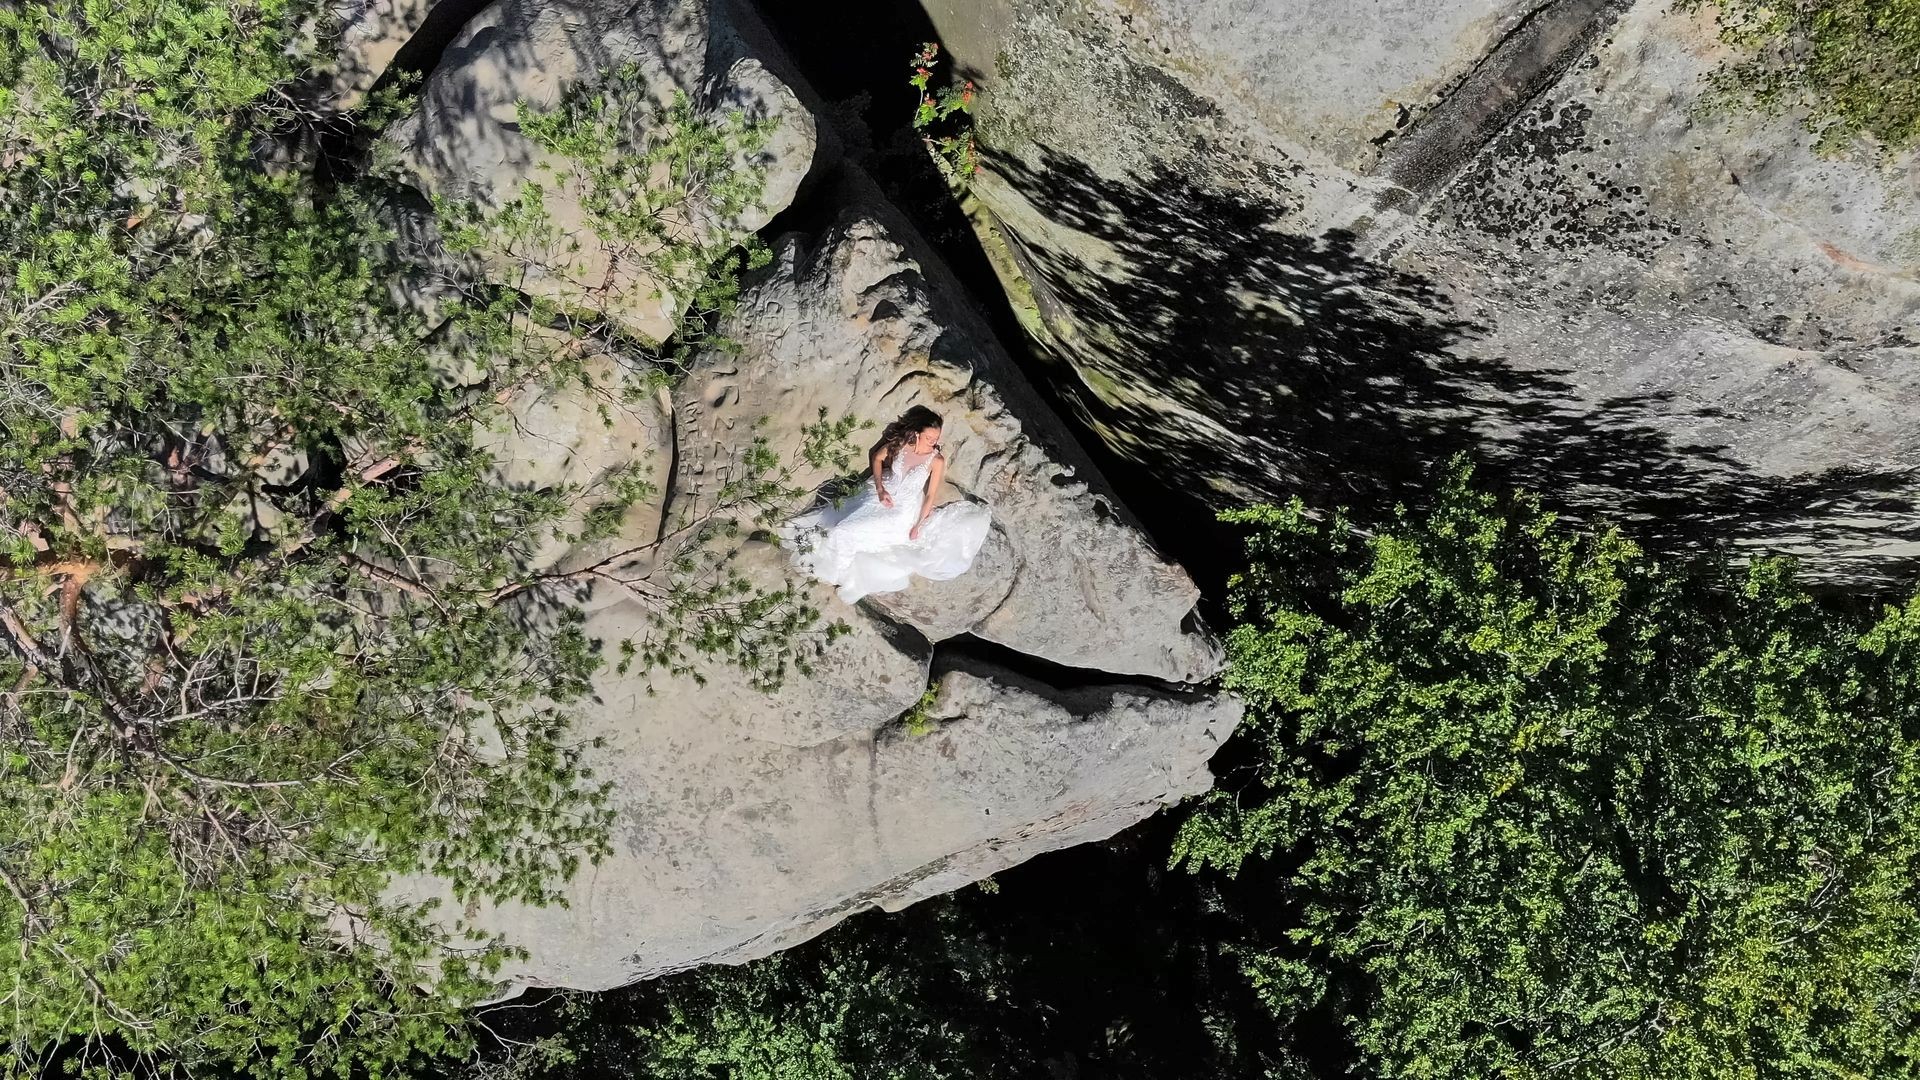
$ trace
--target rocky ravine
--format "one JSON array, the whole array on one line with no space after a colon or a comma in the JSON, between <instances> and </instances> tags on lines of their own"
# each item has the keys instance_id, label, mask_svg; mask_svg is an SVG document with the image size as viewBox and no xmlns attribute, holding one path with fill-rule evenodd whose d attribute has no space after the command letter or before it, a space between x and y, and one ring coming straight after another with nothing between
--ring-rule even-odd
<instances>
[{"instance_id":1,"label":"rocky ravine","mask_svg":"<svg viewBox=\"0 0 1920 1080\"><path fill-rule=\"evenodd\" d=\"M937 33L985 90L979 123L988 166L975 187L1032 291L1048 348L1073 367L1086 412L1118 452L1173 472L1217 500L1306 490L1346 502L1387 499L1417 486L1422 464L1471 446L1568 502L1636 515L1647 530L1676 542L1727 536L1803 552L1828 574L1874 577L1920 555L1920 424L1920 167L1913 152L1883 163L1868 149L1823 160L1796 119L1714 106L1706 78L1724 56L1708 3L1688 13L1663 0L925 0Z\"/></svg>"},{"instance_id":2,"label":"rocky ravine","mask_svg":"<svg viewBox=\"0 0 1920 1080\"><path fill-rule=\"evenodd\" d=\"M994 511L995 531L972 574L846 607L825 587L808 585L814 603L852 628L807 676L764 695L718 667L707 680L604 671L578 734L605 740L591 764L615 788L615 853L570 884L568 908L472 908L465 914L531 951L508 975L515 983L600 989L708 962L738 962L799 942L867 906L898 907L978 879L1044 851L1104 837L1211 783L1205 763L1239 719L1238 703L1202 688L1220 669L1220 648L1195 618L1198 589L1153 549L987 332L919 263L930 256L889 208L844 185L819 194L842 208L821 234L779 237L774 262L751 279L727 334L741 351L707 357L669 394L614 409L570 386L533 389L511 404L513 422L493 437L509 480L536 485L585 481L636 461L651 473L668 502L634 509L614 541L541 556L564 571L649 540L724 484L755 433L787 453L822 409L883 422L916 403L945 415L950 497L980 500ZM753 230L790 201L814 153L813 127L794 97L694 3L546 3L498 0L470 22L424 86L419 111L389 136L423 188L503 199L529 174L512 102L550 99L571 81L599 78L603 63L639 63L652 84L686 90L708 105L743 104L777 113L790 136L773 143L764 216L723 226ZM650 609L642 597L602 581L582 596L590 634L609 643L643 632ZM750 578L772 587L786 575L786 553L753 540L735 562ZM638 334L658 324L669 297L608 312ZM931 734L910 735L898 721L931 691ZM401 27L362 31L358 40L382 41L416 23L422 9L399 5ZM609 376L625 369L621 357L596 354L587 366ZM365 82L380 53L342 64Z\"/></svg>"}]
</instances>

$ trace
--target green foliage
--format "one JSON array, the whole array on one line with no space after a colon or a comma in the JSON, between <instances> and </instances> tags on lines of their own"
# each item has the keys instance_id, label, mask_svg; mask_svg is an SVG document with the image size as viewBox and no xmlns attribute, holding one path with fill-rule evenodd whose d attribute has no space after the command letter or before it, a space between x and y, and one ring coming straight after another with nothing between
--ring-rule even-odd
<instances>
[{"instance_id":1,"label":"green foliage","mask_svg":"<svg viewBox=\"0 0 1920 1080\"><path fill-rule=\"evenodd\" d=\"M1219 899L1209 880L1165 872L1157 827L1050 856L898 912L863 911L819 937L761 961L699 968L607 992L522 1000L480 1014L492 1034L476 1066L443 1073L464 1080L620 1080L741 1077L1179 1078L1186 1080L1298 1079L1310 1075L1299 1063L1253 1044L1274 1027L1245 990L1238 971L1216 958Z\"/></svg>"},{"instance_id":2,"label":"green foliage","mask_svg":"<svg viewBox=\"0 0 1920 1080\"><path fill-rule=\"evenodd\" d=\"M502 1016L509 1052L467 1073L469 1080L811 1080L931 1080L1024 1074L1032 1064L1016 1047L1024 1011L1009 992L1010 959L983 935L960 907L939 899L898 920L864 916L796 949L739 966L715 965L605 994L569 996L548 1017Z\"/></svg>"},{"instance_id":3,"label":"green foliage","mask_svg":"<svg viewBox=\"0 0 1920 1080\"><path fill-rule=\"evenodd\" d=\"M512 943L462 930L455 915L389 898L394 875L435 874L453 902L558 900L557 884L606 847L606 792L584 769L568 720L601 660L564 595L575 577L534 571L534 554L551 540L616 542L620 512L654 493L636 469L542 491L506 485L484 439L516 397L539 384L596 377L543 326L559 318L552 308L473 281L427 325L399 301L380 187L337 166L324 178L263 151L313 118L297 104L303 29L328 16L314 2L55 1L0 11L0 494L0 930L19 945L0 952L10 1075L30 1075L53 1053L98 1075L182 1072L216 1061L266 1077L388 1075L411 1059L467 1046L462 1008L484 994ZM677 578L726 561L734 526L690 514L669 545L649 536L616 554L654 557L628 587L679 636L647 646L647 663L684 664L688 650L750 660L756 682L773 683L822 635L797 593L732 585L719 597ZM709 205L735 206L754 181L712 172L746 136L687 136L646 163L595 162L591 180L698 180ZM668 232L673 289L717 308L731 265L710 242ZM742 490L708 515L772 506L785 467L761 446ZM592 205L600 224L645 233L640 191ZM657 388L663 370L648 357L604 386L612 403ZM554 147L574 148L591 121L533 123ZM569 507L600 504L576 523Z\"/></svg>"},{"instance_id":4,"label":"green foliage","mask_svg":"<svg viewBox=\"0 0 1920 1080\"><path fill-rule=\"evenodd\" d=\"M538 164L544 179L527 183L501 207L441 201L451 250L489 255L496 265L519 268L510 284L524 285L528 274L560 278L601 308L629 305L640 290L677 316L661 358L682 365L697 351L730 345L707 334L710 323L733 312L741 270L762 267L770 255L762 243L748 236L742 252L736 223L760 204L764 186L763 150L776 122L750 119L741 111L709 117L678 92L664 108L654 103L641 71L629 65L596 84L575 87L549 112L520 103L520 131L545 153ZM578 204L584 224L596 239L589 259L575 227L557 220L548 199L555 192Z\"/></svg>"},{"instance_id":5,"label":"green foliage","mask_svg":"<svg viewBox=\"0 0 1920 1080\"><path fill-rule=\"evenodd\" d=\"M1910 148L1920 139L1920 0L1682 0L1683 10L1712 1L1716 6L1721 38L1741 54L1715 74L1716 86L1733 96L1746 98L1771 111L1801 111L1808 129L1818 134L1821 152L1839 153L1861 136L1872 136L1888 154Z\"/></svg>"},{"instance_id":6,"label":"green foliage","mask_svg":"<svg viewBox=\"0 0 1920 1080\"><path fill-rule=\"evenodd\" d=\"M649 615L649 636L627 644L622 669L632 664L705 683L716 661L761 690L773 691L790 675L812 675L812 658L852 629L843 621L821 624L821 613L808 602L804 588L791 581L773 590L757 585L735 566L744 537L775 526L807 491L795 485L796 466L778 454L758 432L717 473L717 484L699 498L686 498L650 547L659 557L644 572L658 601ZM804 426L797 460L839 472L847 468L855 452L848 436L865 425L850 416L833 420L823 408L817 421Z\"/></svg>"},{"instance_id":7,"label":"green foliage","mask_svg":"<svg viewBox=\"0 0 1920 1080\"><path fill-rule=\"evenodd\" d=\"M1758 562L1745 572L1688 573L1646 557L1618 533L1578 534L1526 497L1494 498L1456 467L1429 515L1404 515L1362 543L1337 519L1315 523L1298 504L1229 514L1248 529L1249 570L1235 580L1230 685L1248 699L1245 733L1259 748L1256 782L1209 796L1180 831L1173 857L1195 870L1271 872L1295 930L1240 947L1244 972L1282 1023L1318 1008L1345 1017L1368 1070L1381 1077L1763 1077L1909 1075L1918 1059L1912 974L1920 963L1920 755L1917 751L1920 601L1876 613L1810 599L1785 562Z\"/></svg>"},{"instance_id":8,"label":"green foliage","mask_svg":"<svg viewBox=\"0 0 1920 1080\"><path fill-rule=\"evenodd\" d=\"M977 169L978 162L973 129L970 121L947 124L955 113L970 117L977 92L970 79L957 86L947 86L935 91L930 88L938 64L939 48L937 43L925 43L912 60L913 73L908 82L919 95L912 124L946 179L957 190L964 190ZM936 133L943 124L949 129L944 135Z\"/></svg>"},{"instance_id":9,"label":"green foliage","mask_svg":"<svg viewBox=\"0 0 1920 1080\"><path fill-rule=\"evenodd\" d=\"M7 168L54 169L109 163L135 180L185 168L201 181L218 183L236 134L228 119L237 115L257 129L293 117L294 106L272 92L299 73L299 60L286 50L288 24L303 11L293 0L253 0L188 8L158 0L132 0L124 4L10 6L0 12L0 134L7 148ZM97 122L102 114L121 122L104 125Z\"/></svg>"},{"instance_id":10,"label":"green foliage","mask_svg":"<svg viewBox=\"0 0 1920 1080\"><path fill-rule=\"evenodd\" d=\"M937 686L929 686L919 700L899 719L903 729L910 737L922 737L937 729L938 721L932 717L930 712L938 697ZM982 882L983 887L988 883Z\"/></svg>"},{"instance_id":11,"label":"green foliage","mask_svg":"<svg viewBox=\"0 0 1920 1080\"><path fill-rule=\"evenodd\" d=\"M707 973L681 988L668 1005L666 1020L635 1032L646 1075L673 1080L706 1080L723 1076L738 1080L902 1080L969 1075L956 1069L938 1032L907 1024L886 1023L885 1018L907 1008L904 999L927 990L902 969L871 955L853 954L816 967L774 956L742 972Z\"/></svg>"}]
</instances>

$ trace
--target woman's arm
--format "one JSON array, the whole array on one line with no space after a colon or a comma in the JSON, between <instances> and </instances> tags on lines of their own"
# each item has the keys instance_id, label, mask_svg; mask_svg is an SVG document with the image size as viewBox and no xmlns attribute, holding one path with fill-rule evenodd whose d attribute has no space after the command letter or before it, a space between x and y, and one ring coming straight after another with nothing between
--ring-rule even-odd
<instances>
[{"instance_id":1,"label":"woman's arm","mask_svg":"<svg viewBox=\"0 0 1920 1080\"><path fill-rule=\"evenodd\" d=\"M920 538L923 524L934 509L934 502L944 477L944 455L937 452L931 461L925 494L922 500L918 518L910 532L910 539L916 540Z\"/></svg>"},{"instance_id":2,"label":"woman's arm","mask_svg":"<svg viewBox=\"0 0 1920 1080\"><path fill-rule=\"evenodd\" d=\"M883 506L891 508L893 504L892 498L885 488L884 483L885 470L889 454L886 448L880 447L873 451L870 461L874 487L879 501Z\"/></svg>"}]
</instances>

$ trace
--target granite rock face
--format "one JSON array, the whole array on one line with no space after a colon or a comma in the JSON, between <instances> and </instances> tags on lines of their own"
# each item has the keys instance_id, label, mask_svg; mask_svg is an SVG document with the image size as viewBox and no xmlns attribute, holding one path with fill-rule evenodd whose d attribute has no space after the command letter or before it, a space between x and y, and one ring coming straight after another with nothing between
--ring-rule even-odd
<instances>
[{"instance_id":1,"label":"granite rock face","mask_svg":"<svg viewBox=\"0 0 1920 1080\"><path fill-rule=\"evenodd\" d=\"M1823 159L1798 121L1715 99L1706 78L1725 56L1710 12L1676 12L1663 0L1463 0L1309 3L1294 0L925 0L942 40L985 89L979 124L987 165L975 185L1032 297L1045 348L1077 370L1081 411L1116 449L1222 501L1305 491L1333 501L1384 502L1419 489L1429 463L1471 448L1571 505L1627 514L1660 541L1734 540L1797 551L1828 575L1873 578L1920 554L1920 424L1920 166L1911 152L1883 162L1868 147Z\"/></svg>"},{"instance_id":2,"label":"granite rock face","mask_svg":"<svg viewBox=\"0 0 1920 1080\"><path fill-rule=\"evenodd\" d=\"M741 314L724 332L745 347L741 357L716 357L691 372L680 394L682 491L721 469L758 417L784 418L767 433L774 449L792 457L801 447L800 425L821 415L850 415L880 426L917 404L943 414L948 496L975 499L989 506L1007 551L990 544L981 575L942 585L929 583L877 603L885 611L942 608L916 624L932 638L965 632L1055 663L1177 682L1203 682L1219 668L1221 654L1208 635L1184 629L1200 596L1186 572L1164 560L1092 482L1091 470L1065 430L1024 389L1022 377L990 339L966 328L949 300L944 311L902 243L871 214L850 211L815 245L790 237L779 243L773 263L742 297ZM800 472L796 482L811 487L830 478L825 472ZM962 610L980 614L963 628L952 623ZM1011 585L1003 593L996 580L1010 571Z\"/></svg>"},{"instance_id":3,"label":"granite rock face","mask_svg":"<svg viewBox=\"0 0 1920 1080\"><path fill-rule=\"evenodd\" d=\"M1029 402L993 344L971 335L876 216L852 210L819 238L785 237L773 264L749 284L728 334L741 349L702 360L675 393L668 506L592 553L613 579L643 572L658 530L711 502L755 436L788 453L823 405L880 421L917 402L945 413L952 497L980 499L995 513L995 531L972 573L845 607L824 584L798 582L807 600L849 629L814 661L814 671L765 694L716 663L687 676L604 669L577 735L605 741L589 755L596 777L612 782L618 814L613 854L575 879L566 909L478 909L480 925L504 930L532 956L506 974L518 984L603 988L708 962L739 962L800 942L867 906L895 908L984 877L1044 851L1105 837L1210 784L1206 762L1240 717L1236 700L1197 687L1220 668L1219 647L1192 617L1198 593L1182 571L1164 561L1063 458L1057 421ZM588 611L586 633L603 643L645 637L654 607L603 579L565 597ZM517 474L552 484L585 468L607 468L605 439L517 441ZM760 540L747 542L728 564L748 580L771 589L791 580L788 551ZM1069 689L1005 669L1011 654L1080 668ZM554 408L555 392L542 389L515 413ZM913 710L934 728L915 736L899 721ZM584 564L569 552L556 565Z\"/></svg>"},{"instance_id":4,"label":"granite rock face","mask_svg":"<svg viewBox=\"0 0 1920 1080\"><path fill-rule=\"evenodd\" d=\"M1211 786L1204 763L1239 718L1231 701L1121 685L1060 691L983 663L960 662L935 676L934 730L915 737L896 726L870 725L798 745L769 739L719 712L666 712L631 682L605 685L603 711L591 729L611 739L601 756L618 791L614 857L580 873L566 909L482 911L481 922L506 929L533 957L506 975L523 984L605 988L706 963L746 961L799 943L868 907L898 908L967 884L1047 851L1105 838L1174 800Z\"/></svg>"},{"instance_id":5,"label":"granite rock face","mask_svg":"<svg viewBox=\"0 0 1920 1080\"><path fill-rule=\"evenodd\" d=\"M735 347L703 353L668 389L648 380L648 359L622 353L630 337L520 324L529 344L565 355L554 376L501 389L502 418L481 436L506 484L572 494L580 504L561 532L580 526L617 477L650 493L590 542L558 537L529 556L548 581L514 599L535 620L570 604L609 657L575 726L596 778L612 784L613 853L566 886L567 908L469 907L458 917L505 934L530 957L504 974L510 984L606 988L707 962L740 962L798 942L869 906L896 907L963 885L1048 850L1105 837L1210 784L1206 763L1240 718L1239 703L1214 688L1222 650L1196 617L1197 587L1155 549L911 229L869 189L844 183L816 196L812 216L833 224L775 239L773 262L749 278L734 313L717 328ZM542 174L538 152L517 130L519 102L546 105L629 64L658 99L683 91L704 108L777 116L763 212L720 225L730 237L763 227L792 198L816 153L812 119L727 20L740 13L687 0L493 0L454 38L411 115L384 137L421 191L497 207ZM844 606L830 587L800 578L764 522L731 501L759 441L792 468L790 516L838 478L800 453L821 416L884 423L916 403L945 415L946 498L977 500L993 513L993 531L969 574ZM717 658L698 657L676 672L620 663L622 644L650 638L669 582L692 551L699 569L792 595L842 629L769 693ZM678 318L677 300L653 288L587 288L484 252L480 265L494 281L606 316L627 334L657 341ZM451 338L440 343L445 380L475 387L484 377ZM548 196L589 261L600 244L577 206ZM700 523L738 517L745 535L702 549ZM417 301L428 318L445 297L424 287ZM406 895L436 895L434 881L402 883ZM442 251L422 226L422 262Z\"/></svg>"}]
</instances>

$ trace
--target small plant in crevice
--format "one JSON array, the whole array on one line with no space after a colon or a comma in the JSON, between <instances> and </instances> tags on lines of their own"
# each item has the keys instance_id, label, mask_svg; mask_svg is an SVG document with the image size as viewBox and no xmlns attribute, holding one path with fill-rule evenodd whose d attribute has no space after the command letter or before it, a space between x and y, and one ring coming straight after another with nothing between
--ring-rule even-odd
<instances>
[{"instance_id":1,"label":"small plant in crevice","mask_svg":"<svg viewBox=\"0 0 1920 1080\"><path fill-rule=\"evenodd\" d=\"M901 718L901 726L908 736L917 738L930 734L939 727L939 722L931 714L931 710L938 696L937 686L929 685L921 697Z\"/></svg>"},{"instance_id":2,"label":"small plant in crevice","mask_svg":"<svg viewBox=\"0 0 1920 1080\"><path fill-rule=\"evenodd\" d=\"M912 125L949 184L957 190L964 190L977 170L977 156L974 132L970 117L977 92L972 80L964 80L958 85L947 85L935 91L932 87L939 61L939 45L929 42L912 59L913 73L909 81L919 95ZM951 122L955 114L961 114L962 120Z\"/></svg>"}]
</instances>

